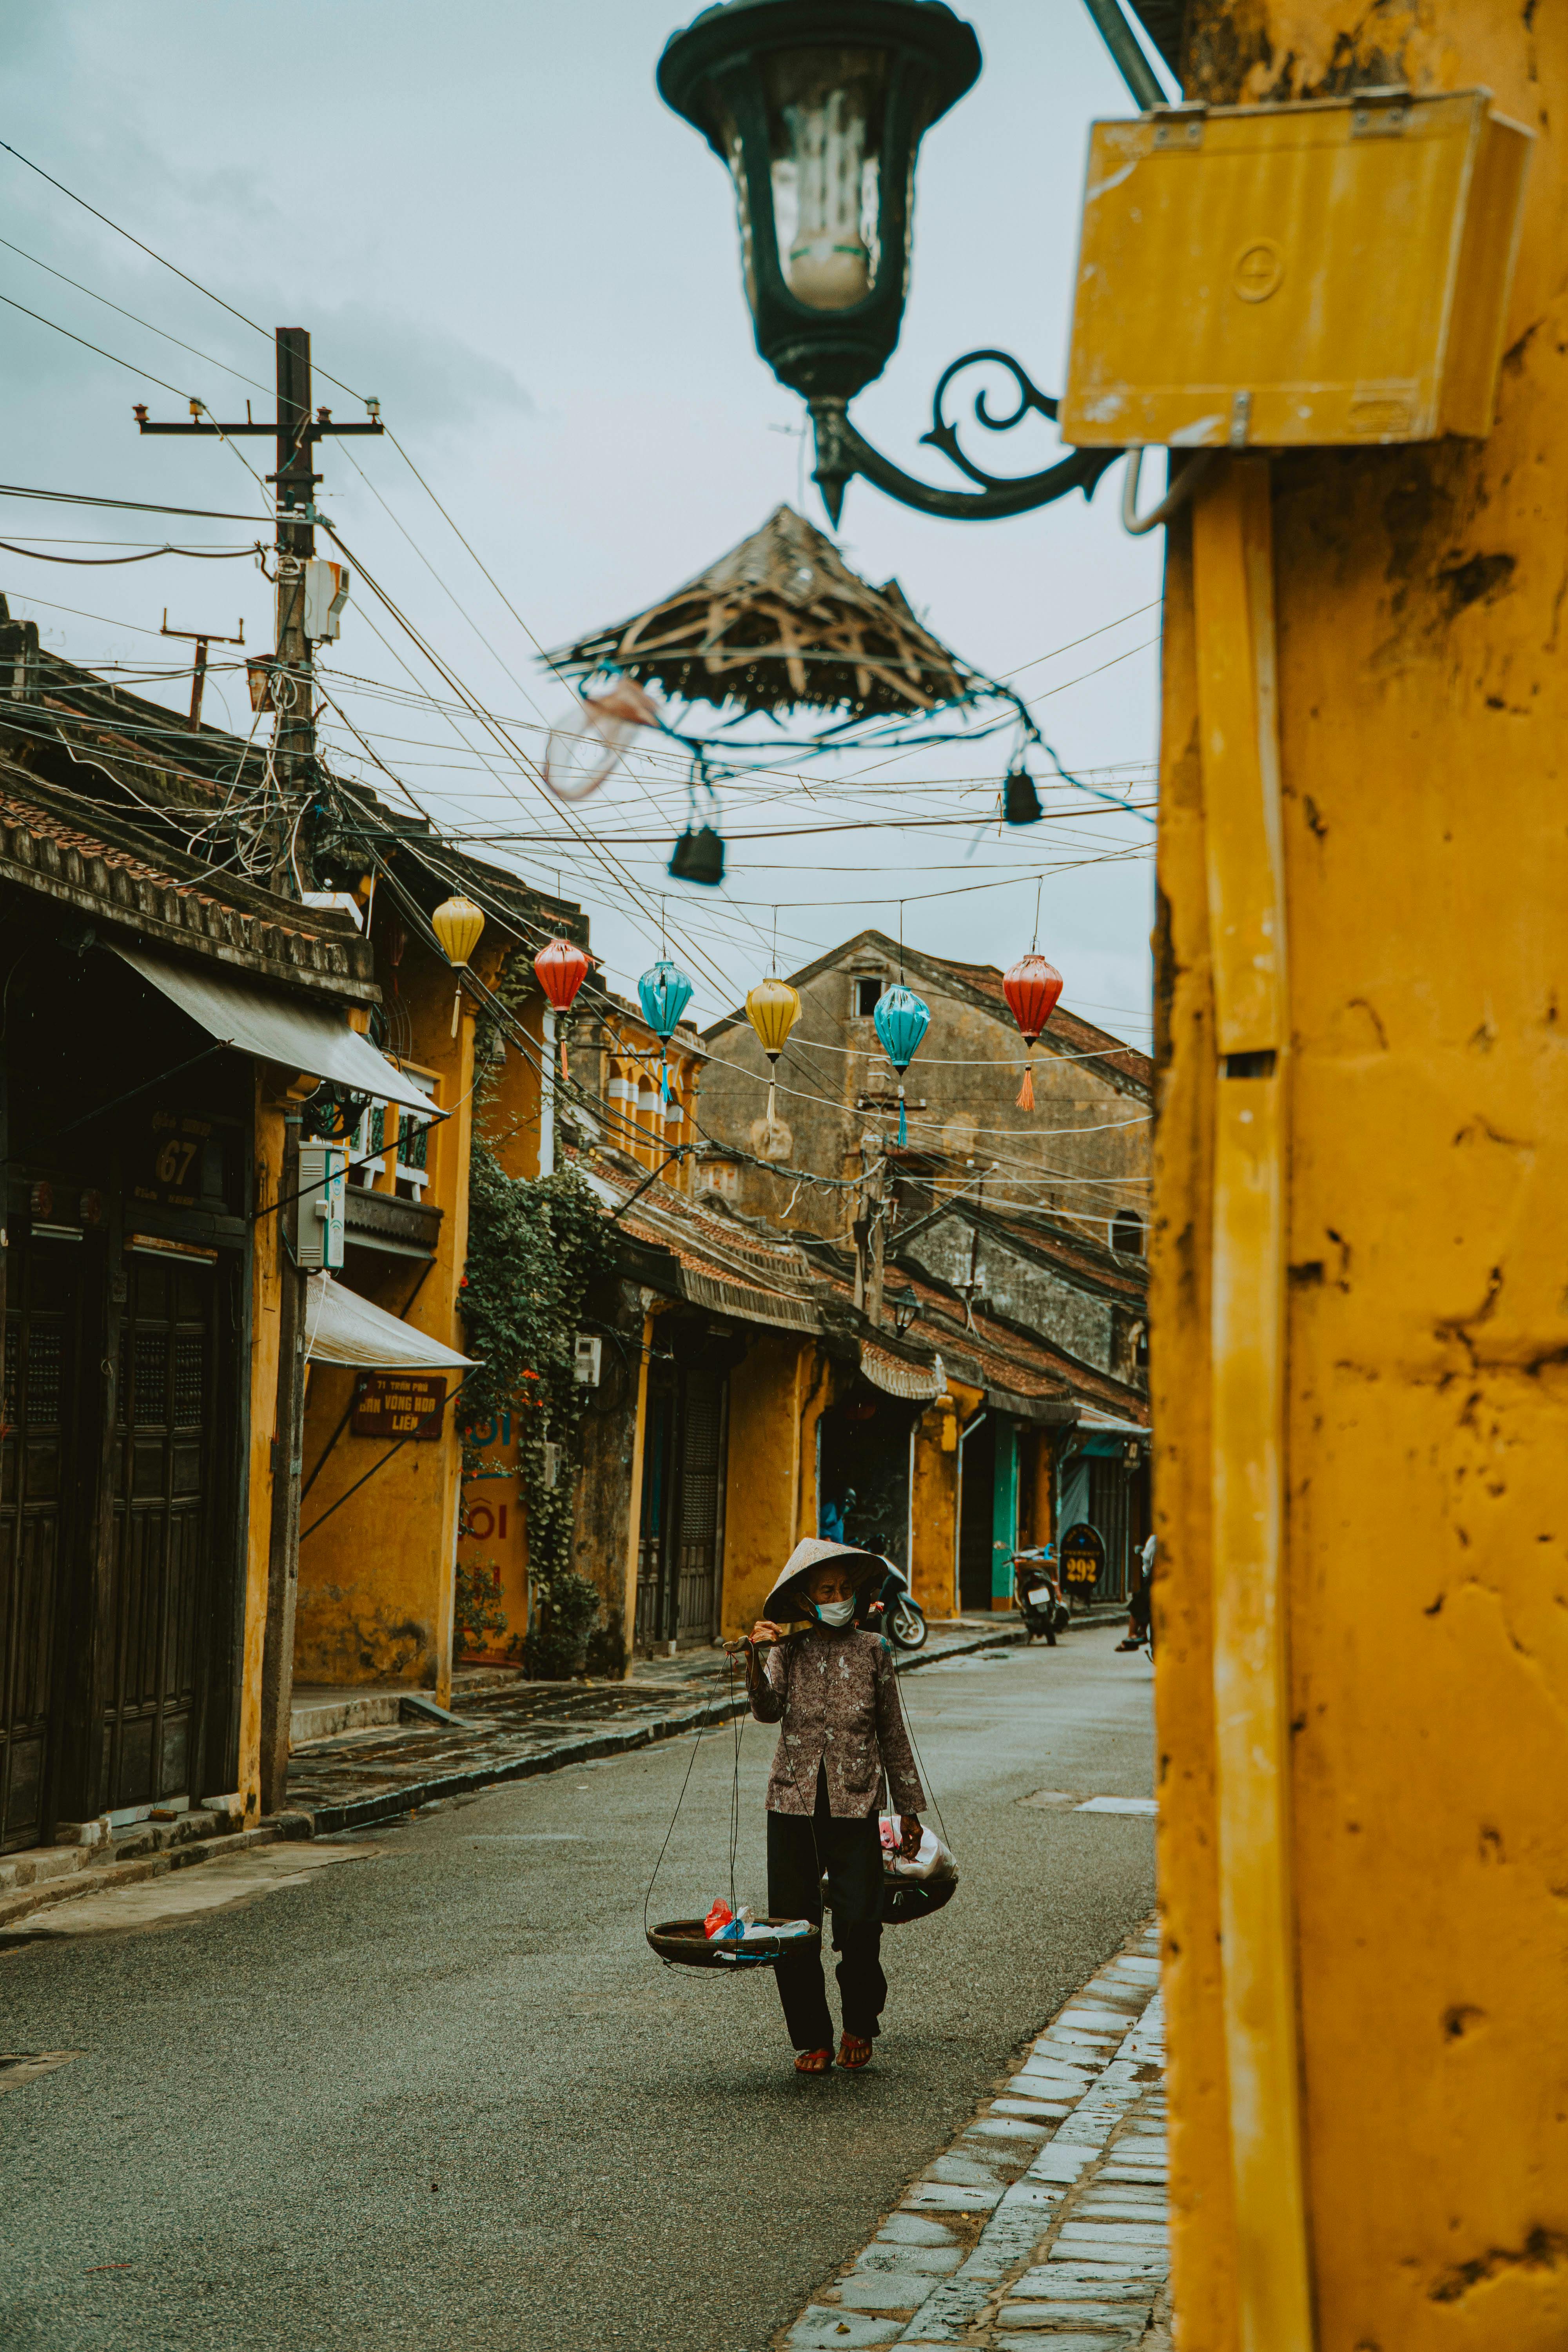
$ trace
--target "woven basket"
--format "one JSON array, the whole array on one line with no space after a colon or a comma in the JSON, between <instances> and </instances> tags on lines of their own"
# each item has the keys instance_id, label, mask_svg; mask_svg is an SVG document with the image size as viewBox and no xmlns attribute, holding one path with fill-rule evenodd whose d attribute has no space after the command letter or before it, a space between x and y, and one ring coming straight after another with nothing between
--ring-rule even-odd
<instances>
[{"instance_id":1,"label":"woven basket","mask_svg":"<svg viewBox=\"0 0 1568 2352\"><path fill-rule=\"evenodd\" d=\"M646 1929L647 1938L653 1950L668 1964L735 1971L758 1968L772 1968L786 1951L820 1949L820 1929L814 1927L809 1936L742 1944L708 1938L703 1919L671 1920ZM763 1927L785 1925L782 1919L762 1918L753 1924Z\"/></svg>"}]
</instances>

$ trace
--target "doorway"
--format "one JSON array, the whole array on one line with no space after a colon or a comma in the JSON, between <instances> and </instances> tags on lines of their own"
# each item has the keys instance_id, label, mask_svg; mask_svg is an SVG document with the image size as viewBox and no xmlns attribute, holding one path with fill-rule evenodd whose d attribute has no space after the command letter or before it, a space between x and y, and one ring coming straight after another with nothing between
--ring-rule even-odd
<instances>
[{"instance_id":1,"label":"doorway","mask_svg":"<svg viewBox=\"0 0 1568 2352\"><path fill-rule=\"evenodd\" d=\"M62 1563L68 1555L68 1515L73 1486L65 1466L74 1456L76 1381L79 1353L80 1244L13 1239L7 1269L9 1302L5 1320L5 1398L0 1445L0 1853L35 1845L43 1835L59 1672L57 1624L61 1604Z\"/></svg>"},{"instance_id":2,"label":"doorway","mask_svg":"<svg viewBox=\"0 0 1568 2352\"><path fill-rule=\"evenodd\" d=\"M192 1778L199 1756L206 1605L216 1576L213 1552L214 1398L216 1390L216 1266L199 1258L165 1258L128 1252L114 1448L110 1584L106 1604L107 1675L100 1717L105 1809L125 1809L175 1796L197 1796Z\"/></svg>"},{"instance_id":3,"label":"doorway","mask_svg":"<svg viewBox=\"0 0 1568 2352\"><path fill-rule=\"evenodd\" d=\"M962 1479L960 1485L959 1555L960 1606L965 1612L990 1612L993 1596L994 1498L995 1463L995 1417L988 1412L983 1423L963 1439Z\"/></svg>"},{"instance_id":4,"label":"doorway","mask_svg":"<svg viewBox=\"0 0 1568 2352\"><path fill-rule=\"evenodd\" d=\"M822 1413L818 1425L818 1533L882 1556L910 1574L910 1434L920 1409L861 1382Z\"/></svg>"},{"instance_id":5,"label":"doorway","mask_svg":"<svg viewBox=\"0 0 1568 2352\"><path fill-rule=\"evenodd\" d=\"M710 1363L679 1364L667 1359L650 1364L647 1404L634 1645L644 1652L711 1644L719 1635L723 1531L723 1491L727 1455L728 1378L726 1370Z\"/></svg>"}]
</instances>

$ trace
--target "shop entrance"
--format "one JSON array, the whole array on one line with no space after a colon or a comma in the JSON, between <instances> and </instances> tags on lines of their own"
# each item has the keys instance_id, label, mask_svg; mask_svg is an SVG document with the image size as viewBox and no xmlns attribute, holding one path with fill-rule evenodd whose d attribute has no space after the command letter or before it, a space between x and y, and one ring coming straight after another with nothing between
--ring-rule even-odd
<instances>
[{"instance_id":1,"label":"shop entrance","mask_svg":"<svg viewBox=\"0 0 1568 2352\"><path fill-rule=\"evenodd\" d=\"M910 1440L920 1408L879 1391L861 1381L851 1394L826 1409L818 1422L818 1532L825 1537L860 1546L894 1562L907 1576L910 1572Z\"/></svg>"},{"instance_id":2,"label":"shop entrance","mask_svg":"<svg viewBox=\"0 0 1568 2352\"><path fill-rule=\"evenodd\" d=\"M963 1438L963 1469L960 1491L959 1556L960 1605L964 1612L988 1612L992 1610L993 1586L994 1500L995 1461L995 1417L987 1412L984 1421Z\"/></svg>"},{"instance_id":3,"label":"shop entrance","mask_svg":"<svg viewBox=\"0 0 1568 2352\"><path fill-rule=\"evenodd\" d=\"M713 1363L656 1361L649 1366L634 1643L640 1650L694 1647L715 1642L719 1633L722 1550L723 1486L727 1452L728 1371Z\"/></svg>"}]
</instances>

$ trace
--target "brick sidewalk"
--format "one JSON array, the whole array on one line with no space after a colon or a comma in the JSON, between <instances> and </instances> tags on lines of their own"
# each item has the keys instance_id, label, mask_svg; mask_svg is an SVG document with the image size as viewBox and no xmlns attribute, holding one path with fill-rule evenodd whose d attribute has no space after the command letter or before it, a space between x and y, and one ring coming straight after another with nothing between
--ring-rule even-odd
<instances>
[{"instance_id":1,"label":"brick sidewalk","mask_svg":"<svg viewBox=\"0 0 1568 2352\"><path fill-rule=\"evenodd\" d=\"M466 1697L459 1680L453 1697L462 1723L353 1733L300 1748L290 1759L287 1811L306 1834L330 1834L391 1818L452 1795L617 1754L729 1719L745 1710L742 1676L717 1653L705 1652L670 1660L639 1662L634 1679L582 1685L519 1682L514 1687ZM980 1651L1016 1645L1025 1638L1015 1617L956 1621L932 1629L926 1646L917 1653L894 1653L900 1674Z\"/></svg>"},{"instance_id":2,"label":"brick sidewalk","mask_svg":"<svg viewBox=\"0 0 1568 2352\"><path fill-rule=\"evenodd\" d=\"M782 2352L851 2352L876 2345L922 2352L960 2346L982 2352L1157 2352L1169 2346L1163 2042L1156 1928L1152 1921L1103 1966L1026 2053L1020 2070L910 2189L874 2239L775 2340Z\"/></svg>"}]
</instances>

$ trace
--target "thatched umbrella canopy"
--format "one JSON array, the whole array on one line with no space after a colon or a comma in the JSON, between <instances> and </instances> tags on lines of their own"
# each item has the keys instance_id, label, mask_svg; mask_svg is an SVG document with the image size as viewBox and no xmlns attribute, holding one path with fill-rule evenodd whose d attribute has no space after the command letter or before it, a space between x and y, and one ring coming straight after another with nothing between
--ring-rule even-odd
<instances>
[{"instance_id":1,"label":"thatched umbrella canopy","mask_svg":"<svg viewBox=\"0 0 1568 2352\"><path fill-rule=\"evenodd\" d=\"M779 506L761 529L688 583L626 622L596 631L551 659L553 667L582 675L610 664L642 683L689 701L737 704L748 711L779 713L795 706L869 715L928 709L963 693L977 676L920 625L895 580L875 589L847 567L829 539L786 505Z\"/></svg>"}]
</instances>

